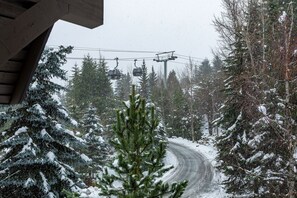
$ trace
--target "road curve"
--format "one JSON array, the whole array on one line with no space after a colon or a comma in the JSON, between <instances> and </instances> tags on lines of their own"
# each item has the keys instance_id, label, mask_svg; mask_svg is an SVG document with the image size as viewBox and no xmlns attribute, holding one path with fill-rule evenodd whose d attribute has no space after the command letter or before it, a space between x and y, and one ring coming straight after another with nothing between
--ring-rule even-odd
<instances>
[{"instance_id":1,"label":"road curve","mask_svg":"<svg viewBox=\"0 0 297 198\"><path fill-rule=\"evenodd\" d=\"M179 182L184 180L188 180L188 185L182 197L185 198L191 198L198 197L198 195L209 187L211 183L213 176L213 170L211 165L209 161L201 154L182 145L177 143L169 142L168 146L168 150L175 155L178 161L178 165L172 173L171 176L166 179L166 182L172 183L173 182Z\"/></svg>"}]
</instances>

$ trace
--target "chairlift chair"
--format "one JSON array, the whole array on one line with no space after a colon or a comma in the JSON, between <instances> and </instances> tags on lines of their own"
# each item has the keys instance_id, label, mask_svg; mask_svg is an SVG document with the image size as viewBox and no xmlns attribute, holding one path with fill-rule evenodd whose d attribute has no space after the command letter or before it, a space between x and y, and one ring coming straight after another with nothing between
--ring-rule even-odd
<instances>
[{"instance_id":1,"label":"chairlift chair","mask_svg":"<svg viewBox=\"0 0 297 198\"><path fill-rule=\"evenodd\" d=\"M135 69L134 67L133 72L133 76L134 76L138 77L142 75L142 71L143 72L141 67L137 67L136 64L137 59L135 59L134 62Z\"/></svg>"},{"instance_id":2,"label":"chairlift chair","mask_svg":"<svg viewBox=\"0 0 297 198\"><path fill-rule=\"evenodd\" d=\"M121 77L121 72L117 69L113 69L115 70L109 70L108 73L108 78L109 76L111 80L119 80Z\"/></svg>"},{"instance_id":3,"label":"chairlift chair","mask_svg":"<svg viewBox=\"0 0 297 198\"><path fill-rule=\"evenodd\" d=\"M118 65L118 58L115 58L116 62L116 66L113 70L109 70L108 73L108 77L112 80L119 80L121 78L121 74L120 70L117 69Z\"/></svg>"},{"instance_id":4,"label":"chairlift chair","mask_svg":"<svg viewBox=\"0 0 297 198\"><path fill-rule=\"evenodd\" d=\"M142 68L140 67L136 67L138 68L134 68L133 71L133 76L134 76L138 77L142 75Z\"/></svg>"}]
</instances>

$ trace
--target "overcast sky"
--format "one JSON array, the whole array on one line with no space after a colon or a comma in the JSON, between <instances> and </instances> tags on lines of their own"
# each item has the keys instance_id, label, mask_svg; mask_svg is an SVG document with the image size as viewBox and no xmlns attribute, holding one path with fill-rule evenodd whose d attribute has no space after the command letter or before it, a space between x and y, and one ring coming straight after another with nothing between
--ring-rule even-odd
<instances>
[{"instance_id":1,"label":"overcast sky","mask_svg":"<svg viewBox=\"0 0 297 198\"><path fill-rule=\"evenodd\" d=\"M197 61L206 58L212 59L211 50L216 48L217 44L218 36L212 23L214 16L218 16L221 10L221 0L105 0L104 5L104 25L94 29L89 29L65 22L61 21L56 23L48 41L48 45L70 45L77 47L124 50L147 51L161 52L174 50L177 54L199 58ZM103 51L80 51L76 50L69 57L81 58L88 54L97 59L100 54L108 59L112 59L116 57L123 58L130 58L151 57L146 60L149 70L152 64L157 68L154 69L158 71L162 68L160 63L153 62L154 53L143 54L141 53L114 53ZM183 63L188 62L182 56L178 56L179 58L174 61L168 63L169 70L176 69L180 72L183 67ZM131 71L133 63L133 61L119 61L119 68L125 71ZM75 62L80 66L80 60L69 60L65 69L71 68ZM115 61L107 61L110 68L114 67ZM142 60L137 63L141 65Z\"/></svg>"}]
</instances>

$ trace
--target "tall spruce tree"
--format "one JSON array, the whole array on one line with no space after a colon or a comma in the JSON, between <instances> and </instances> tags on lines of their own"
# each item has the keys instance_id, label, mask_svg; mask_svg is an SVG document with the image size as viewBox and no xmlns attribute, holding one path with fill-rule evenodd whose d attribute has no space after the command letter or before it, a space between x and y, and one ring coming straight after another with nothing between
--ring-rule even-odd
<instances>
[{"instance_id":1,"label":"tall spruce tree","mask_svg":"<svg viewBox=\"0 0 297 198\"><path fill-rule=\"evenodd\" d=\"M246 163L246 161L250 156L250 151L247 144L252 126L255 107L253 105L251 98L249 75L250 61L246 43L244 39L241 17L241 8L236 0L223 0L227 10L223 18L216 21L216 26L221 33L222 38L225 39L224 49L229 49L225 51L225 61L224 68L226 75L224 91L226 95L226 99L222 109L222 116L220 122L222 125L223 131L222 135L218 137L217 146L219 150L218 159L220 162L218 168L227 175L227 179L223 182L226 186L227 192L236 195L250 193L250 190L246 187L249 182L248 173L249 167Z\"/></svg>"},{"instance_id":2,"label":"tall spruce tree","mask_svg":"<svg viewBox=\"0 0 297 198\"><path fill-rule=\"evenodd\" d=\"M196 87L196 85L194 79L195 76L194 71L194 65L191 59L190 58L189 64L183 72L181 76L180 84L183 91L186 102L187 103L184 116L182 119L182 125L183 137L187 139L191 140L194 142L198 140L202 137L202 133L201 129L202 125L202 117L199 113L199 107L196 107L197 102L195 102L196 98L194 98L194 91Z\"/></svg>"},{"instance_id":3,"label":"tall spruce tree","mask_svg":"<svg viewBox=\"0 0 297 198\"><path fill-rule=\"evenodd\" d=\"M116 84L115 93L116 97L120 100L128 100L129 98L129 93L132 86L132 79L130 74L129 72L126 74L122 74L120 79L118 80L117 80Z\"/></svg>"},{"instance_id":4,"label":"tall spruce tree","mask_svg":"<svg viewBox=\"0 0 297 198\"><path fill-rule=\"evenodd\" d=\"M148 84L149 92L149 100L153 102L156 102L157 100L157 93L158 79L157 75L154 70L154 67L152 67L152 71L149 74Z\"/></svg>"},{"instance_id":5,"label":"tall spruce tree","mask_svg":"<svg viewBox=\"0 0 297 198\"><path fill-rule=\"evenodd\" d=\"M213 85L212 68L210 64L208 59L205 59L201 64L195 71L195 79L197 87L194 91L195 99L195 106L199 109L198 112L199 112L201 117L205 115L207 119L209 136L213 134L213 125L212 123L214 119L214 113L213 92Z\"/></svg>"},{"instance_id":6,"label":"tall spruce tree","mask_svg":"<svg viewBox=\"0 0 297 198\"><path fill-rule=\"evenodd\" d=\"M296 97L296 90L292 87L296 87L296 82L291 80L297 73L296 66L296 59L294 56L294 47L297 39L296 35L297 29L294 24L296 19L296 2L283 0L284 1L272 1L258 2L258 15L262 16L262 37L256 39L261 41L263 47L259 63L261 82L260 87L263 91L260 104L258 106L259 113L258 120L254 123L249 145L252 150L252 156L247 160L247 164L251 167L250 184L250 188L257 197L296 197L296 184L297 180L296 165L297 160L293 153L296 152L296 113ZM279 48L283 50L275 50Z\"/></svg>"},{"instance_id":7,"label":"tall spruce tree","mask_svg":"<svg viewBox=\"0 0 297 198\"><path fill-rule=\"evenodd\" d=\"M182 131L183 123L182 119L186 117L186 111L188 107L184 94L182 90L178 79L176 75L175 71L171 71L168 76L167 83L167 88L165 92L166 93L165 98L170 101L169 102L164 108L165 108L165 121L168 126L170 130L169 133L172 135L180 137Z\"/></svg>"},{"instance_id":8,"label":"tall spruce tree","mask_svg":"<svg viewBox=\"0 0 297 198\"><path fill-rule=\"evenodd\" d=\"M113 111L114 105L115 104L113 99L114 97L113 89L112 88L112 84L107 74L108 73L108 69L105 60L101 57L98 64L97 63L96 72L96 78L95 85L93 82L93 91L95 94L95 96L93 104L97 109L98 114L100 114L102 120L108 120L111 115Z\"/></svg>"},{"instance_id":9,"label":"tall spruce tree","mask_svg":"<svg viewBox=\"0 0 297 198\"><path fill-rule=\"evenodd\" d=\"M109 153L110 149L104 137L103 138L104 129L103 125L99 122L101 122L99 116L95 115L97 114L97 109L91 104L90 104L84 115L82 119L81 127L80 127L83 133L83 137L86 141L86 146L84 150L85 154L92 159L92 161L87 168L84 168L84 173L85 173L91 178L95 178L96 174L98 174L101 169L102 171L102 166L104 166L108 158Z\"/></svg>"},{"instance_id":10,"label":"tall spruce tree","mask_svg":"<svg viewBox=\"0 0 297 198\"><path fill-rule=\"evenodd\" d=\"M60 67L66 62L66 55L71 52L71 47L60 47L59 50L47 49L43 53L30 87L27 93L27 96L21 105L15 106L14 111L7 111L6 114L1 114L1 123L7 123L7 129L1 133L5 140L0 143L0 151L6 150L5 154L0 159L0 195L5 198L22 197L47 197L51 198L56 197L62 197L62 190L74 191L77 186L78 178L78 174L73 168L82 163L86 162L87 158L76 151L72 146L77 146L82 145L81 140L74 136L73 132L65 128L65 123L71 123L71 119L68 115L65 109L54 96L59 91L65 88L51 81L55 78L66 80L65 73Z\"/></svg>"},{"instance_id":11,"label":"tall spruce tree","mask_svg":"<svg viewBox=\"0 0 297 198\"><path fill-rule=\"evenodd\" d=\"M80 99L79 104L82 110L86 109L91 102L92 104L95 100L98 92L97 88L98 84L95 83L99 82L97 80L98 77L97 72L97 63L88 55L83 59L80 77L80 83L81 81L79 88L80 95L84 95Z\"/></svg>"},{"instance_id":12,"label":"tall spruce tree","mask_svg":"<svg viewBox=\"0 0 297 198\"><path fill-rule=\"evenodd\" d=\"M75 65L72 69L72 74L71 78L68 83L68 88L67 86L68 91L66 94L66 104L72 117L77 120L81 117L80 112L81 114L81 110L79 104L83 97L83 95L80 90L81 79L80 78L80 70L77 64L75 64Z\"/></svg>"},{"instance_id":13,"label":"tall spruce tree","mask_svg":"<svg viewBox=\"0 0 297 198\"><path fill-rule=\"evenodd\" d=\"M143 60L142 69L142 74L139 79L140 87L140 92L141 96L147 100L149 97L149 76L147 70L146 63L145 65L145 60Z\"/></svg>"},{"instance_id":14,"label":"tall spruce tree","mask_svg":"<svg viewBox=\"0 0 297 198\"><path fill-rule=\"evenodd\" d=\"M114 163L110 164L109 168L113 170L113 174L106 169L100 181L99 185L102 191L101 195L108 196L115 196L120 198L124 198L128 197L133 198L137 198L144 197L149 198L162 197L167 194L170 197L180 197L185 189L187 182L176 183L170 186L157 179L161 177L164 173L170 169L164 167L163 159L166 151L166 143L162 141L157 142L155 138L158 121L155 116L155 111L154 106L151 105L147 108L145 100L135 93L135 87L133 86L129 101L125 102L125 109L117 112L117 123L114 127L115 138L111 141L116 153L116 158ZM114 184L118 181L119 185Z\"/></svg>"},{"instance_id":15,"label":"tall spruce tree","mask_svg":"<svg viewBox=\"0 0 297 198\"><path fill-rule=\"evenodd\" d=\"M296 196L296 158L294 154L296 150L296 102L296 90L291 87L296 87L296 82L291 78L297 74L296 66L296 59L294 53L295 33L297 29L294 25L296 9L296 5L291 1L249 1L245 4L230 0L224 0L228 12L225 19L217 22L218 29L223 33L225 54L228 53L224 64L227 77L225 87L226 99L223 110L222 124L225 131L219 139L218 146L220 150L219 155L221 162L220 167L228 176L226 182L228 192L238 195L243 194L250 197L288 197L292 198Z\"/></svg>"},{"instance_id":16,"label":"tall spruce tree","mask_svg":"<svg viewBox=\"0 0 297 198\"><path fill-rule=\"evenodd\" d=\"M66 96L67 104L68 109L71 111L71 114L75 115L77 119L81 119L83 115L81 112L85 111L91 102L97 109L97 113L101 115L102 122L107 124L110 122L108 120L113 109L115 104L115 100L113 98L113 91L110 80L107 75L107 67L104 58L100 57L98 64L93 58L88 55L83 60L81 69L79 70L75 67L73 76L70 80L70 84L69 89Z\"/></svg>"},{"instance_id":17,"label":"tall spruce tree","mask_svg":"<svg viewBox=\"0 0 297 198\"><path fill-rule=\"evenodd\" d=\"M225 78L225 74L223 70L223 62L219 56L219 55L216 54L213 59L212 61L213 67L213 72L212 76L213 80L213 92L212 96L213 106L213 116L214 122L213 120L214 126L214 131L216 135L219 135L219 127L220 126L216 125L216 120L219 119L220 115L220 108L223 104L225 99L225 96L223 92L224 86L223 82Z\"/></svg>"}]
</instances>

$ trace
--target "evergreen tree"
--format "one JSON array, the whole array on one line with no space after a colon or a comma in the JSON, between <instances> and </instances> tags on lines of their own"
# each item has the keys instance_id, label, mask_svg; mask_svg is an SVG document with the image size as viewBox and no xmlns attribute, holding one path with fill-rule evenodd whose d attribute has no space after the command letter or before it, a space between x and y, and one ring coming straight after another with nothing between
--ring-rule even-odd
<instances>
[{"instance_id":1,"label":"evergreen tree","mask_svg":"<svg viewBox=\"0 0 297 198\"><path fill-rule=\"evenodd\" d=\"M102 122L108 124L108 120L113 109L115 104L115 100L113 98L113 91L110 80L107 75L107 68L105 60L101 57L98 63L91 58L90 56L86 56L83 61L81 71L76 66L73 71L73 76L69 84L70 84L69 89L67 95L67 106L73 115L75 115L76 119L80 119L83 115L79 112L85 111L91 102L97 109L97 113L101 115Z\"/></svg>"},{"instance_id":2,"label":"evergreen tree","mask_svg":"<svg viewBox=\"0 0 297 198\"><path fill-rule=\"evenodd\" d=\"M213 92L212 96L213 106L213 119L214 119L213 123L215 128L213 129L216 131L216 135L219 135L219 128L216 124L216 120L219 119L220 115L220 108L223 104L225 99L225 96L223 92L224 87L224 83L225 75L223 69L223 62L219 56L217 55L215 55L212 62L213 66L213 72L212 76L213 80Z\"/></svg>"},{"instance_id":3,"label":"evergreen tree","mask_svg":"<svg viewBox=\"0 0 297 198\"><path fill-rule=\"evenodd\" d=\"M165 120L171 130L170 134L176 136L181 136L182 120L186 115L186 109L188 109L185 98L178 79L177 79L175 71L171 71L168 76L166 93L165 98L169 99L169 103L163 108L167 108L165 110Z\"/></svg>"},{"instance_id":4,"label":"evergreen tree","mask_svg":"<svg viewBox=\"0 0 297 198\"><path fill-rule=\"evenodd\" d=\"M225 91L226 99L224 105L221 109L222 111L222 115L220 120L223 130L222 136L218 137L217 146L219 151L218 158L220 162L218 168L227 175L228 178L224 181L228 193L233 193L234 195L249 194L252 192L246 187L249 181L249 176L248 172L249 168L245 161L251 156L249 146L247 145L253 122L256 108L253 103L250 82L248 79L250 75L249 70L251 68L247 45L246 44L242 30L242 23L240 22L241 16L240 8L237 1L229 0L224 0L224 5L226 6L227 10L224 18L216 22L218 29L222 32L222 36L226 39L225 47L229 50L226 52L224 68L226 75L224 93ZM223 36L229 36L226 38Z\"/></svg>"},{"instance_id":5,"label":"evergreen tree","mask_svg":"<svg viewBox=\"0 0 297 198\"><path fill-rule=\"evenodd\" d=\"M296 116L294 114L296 107L296 92L293 87L296 87L296 82L291 81L291 77L297 75L297 70L291 65L296 65L296 58L294 58L294 48L291 47L295 45L297 39L296 34L297 29L293 22L296 20L296 4L291 1L282 0L284 1L275 1L259 2L257 6L261 13L257 13L263 17L262 24L263 28L261 40L263 44L262 56L259 62L260 74L258 78L262 81L258 84L262 91L261 98L261 102L258 106L258 120L254 123L250 137L249 144L252 156L247 160L247 164L251 167L250 181L249 188L252 189L255 196L262 197L296 197L296 184L297 180L296 165L297 160L293 153L296 152ZM279 47L283 50L274 50Z\"/></svg>"},{"instance_id":6,"label":"evergreen tree","mask_svg":"<svg viewBox=\"0 0 297 198\"><path fill-rule=\"evenodd\" d=\"M66 94L66 104L70 112L72 117L77 120L82 116L80 114L81 110L79 104L83 97L82 93L81 95L80 84L81 84L80 77L80 70L77 64L75 64L75 65L72 69L72 75L70 81L69 79L68 87L68 91Z\"/></svg>"},{"instance_id":7,"label":"evergreen tree","mask_svg":"<svg viewBox=\"0 0 297 198\"><path fill-rule=\"evenodd\" d=\"M150 101L155 102L157 101L157 93L158 79L157 75L154 70L154 67L152 67L152 69L151 73L149 73L148 85L149 93L149 97Z\"/></svg>"},{"instance_id":8,"label":"evergreen tree","mask_svg":"<svg viewBox=\"0 0 297 198\"><path fill-rule=\"evenodd\" d=\"M107 75L108 72L105 60L102 58L100 58L96 71L96 81L95 85L93 82L93 91L95 94L95 98L93 103L96 108L97 108L97 112L101 115L101 119L107 120L110 117L113 110L115 104L113 99L114 97L112 86L112 84L110 80Z\"/></svg>"},{"instance_id":9,"label":"evergreen tree","mask_svg":"<svg viewBox=\"0 0 297 198\"><path fill-rule=\"evenodd\" d=\"M200 110L198 110L201 116L202 116L206 115L207 119L209 136L213 134L213 125L212 123L214 119L213 94L213 82L212 71L212 67L211 67L208 59L205 59L201 64L195 71L195 79L197 87L194 92L195 92L195 99L196 103L195 106Z\"/></svg>"},{"instance_id":10,"label":"evergreen tree","mask_svg":"<svg viewBox=\"0 0 297 198\"><path fill-rule=\"evenodd\" d=\"M126 74L122 74L121 79L117 80L116 84L115 93L116 97L120 100L128 100L129 96L129 94L132 84L132 79L130 74L129 72Z\"/></svg>"},{"instance_id":11,"label":"evergreen tree","mask_svg":"<svg viewBox=\"0 0 297 198\"><path fill-rule=\"evenodd\" d=\"M82 145L81 140L74 136L73 132L65 128L64 124L72 122L65 109L54 96L59 91L65 89L51 80L55 78L66 80L65 73L60 67L66 62L66 55L71 52L71 47L65 48L61 46L57 52L51 49L46 49L41 57L41 61L37 68L26 97L22 104L15 107L14 111L7 111L5 115L1 114L1 123L8 123L9 125L5 131L1 133L5 140L0 143L0 151L6 151L4 155L0 158L0 191L1 197L7 198L18 197L61 197L63 190L73 191L77 188L78 174L73 168L84 163L89 159L84 155L82 155L75 150L74 146Z\"/></svg>"},{"instance_id":12,"label":"evergreen tree","mask_svg":"<svg viewBox=\"0 0 297 198\"><path fill-rule=\"evenodd\" d=\"M116 161L109 166L115 172L111 173L106 169L100 181L99 185L102 191L101 195L108 196L115 196L121 198L128 197L132 198L147 197L145 198L161 197L166 194L170 197L181 197L187 183L188 182L176 183L170 186L157 179L171 168L164 168L163 158L164 158L166 150L166 144L161 141L157 144L155 139L156 133L156 129L158 125L158 121L155 116L154 106L146 107L145 100L135 93L135 88L133 85L132 94L129 101L125 102L125 110L117 112L117 123L114 127L115 137L112 143L116 152ZM120 181L120 185L115 186L114 181Z\"/></svg>"},{"instance_id":13,"label":"evergreen tree","mask_svg":"<svg viewBox=\"0 0 297 198\"><path fill-rule=\"evenodd\" d=\"M189 58L189 63L186 67L186 68L182 73L180 83L182 89L184 94L184 98L186 99L186 104L185 115L182 120L183 122L182 127L183 125L183 137L187 139L191 140L194 142L200 139L202 135L201 127L202 125L202 117L199 112L199 107L198 107L194 105L198 103L194 101L196 100L196 98L194 98L194 92L197 87L196 83L195 82L195 75L194 70L195 66L192 60L190 59Z\"/></svg>"},{"instance_id":14,"label":"evergreen tree","mask_svg":"<svg viewBox=\"0 0 297 198\"><path fill-rule=\"evenodd\" d=\"M95 178L96 173L97 173L103 168L101 168L106 162L108 158L109 150L110 150L108 145L104 139L103 136L104 129L103 125L100 124L100 120L98 116L96 115L97 111L97 109L91 105L90 104L87 110L82 119L81 128L83 133L83 137L86 141L86 148L84 151L85 154L92 159L92 161L89 167L84 170L84 173L87 173L91 178Z\"/></svg>"},{"instance_id":15,"label":"evergreen tree","mask_svg":"<svg viewBox=\"0 0 297 198\"><path fill-rule=\"evenodd\" d=\"M79 101L80 106L82 110L87 108L89 104L94 102L98 94L99 89L98 91L97 87L99 86L97 83L98 76L97 73L97 64L89 55L84 58L82 65L80 77L80 89L78 90L83 97L80 97L81 101Z\"/></svg>"},{"instance_id":16,"label":"evergreen tree","mask_svg":"<svg viewBox=\"0 0 297 198\"><path fill-rule=\"evenodd\" d=\"M149 78L146 65L145 62L145 60L143 60L142 69L142 74L139 79L140 87L140 92L141 96L145 98L147 100L149 97Z\"/></svg>"}]
</instances>

